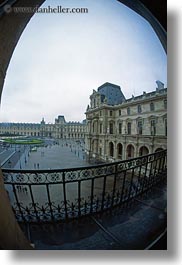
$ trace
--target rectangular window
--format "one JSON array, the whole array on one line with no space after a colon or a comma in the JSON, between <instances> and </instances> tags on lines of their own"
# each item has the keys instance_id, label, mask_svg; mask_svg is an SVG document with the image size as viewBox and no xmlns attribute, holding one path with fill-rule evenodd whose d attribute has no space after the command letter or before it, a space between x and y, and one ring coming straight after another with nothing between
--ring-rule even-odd
<instances>
[{"instance_id":1,"label":"rectangular window","mask_svg":"<svg viewBox=\"0 0 182 265\"><path fill-rule=\"evenodd\" d=\"M99 148L99 154L102 155L102 148Z\"/></svg>"},{"instance_id":2,"label":"rectangular window","mask_svg":"<svg viewBox=\"0 0 182 265\"><path fill-rule=\"evenodd\" d=\"M130 121L127 125L127 131L128 135L131 135L131 125Z\"/></svg>"},{"instance_id":3,"label":"rectangular window","mask_svg":"<svg viewBox=\"0 0 182 265\"><path fill-rule=\"evenodd\" d=\"M142 121L138 121L138 134L141 135L142 135Z\"/></svg>"},{"instance_id":4,"label":"rectangular window","mask_svg":"<svg viewBox=\"0 0 182 265\"><path fill-rule=\"evenodd\" d=\"M167 136L167 119L165 119L165 136Z\"/></svg>"},{"instance_id":5,"label":"rectangular window","mask_svg":"<svg viewBox=\"0 0 182 265\"><path fill-rule=\"evenodd\" d=\"M122 123L119 123L119 134L122 134Z\"/></svg>"},{"instance_id":6,"label":"rectangular window","mask_svg":"<svg viewBox=\"0 0 182 265\"><path fill-rule=\"evenodd\" d=\"M110 110L110 116L112 116L112 110Z\"/></svg>"},{"instance_id":7,"label":"rectangular window","mask_svg":"<svg viewBox=\"0 0 182 265\"><path fill-rule=\"evenodd\" d=\"M152 101L150 104L150 111L154 111L155 109L154 103Z\"/></svg>"},{"instance_id":8,"label":"rectangular window","mask_svg":"<svg viewBox=\"0 0 182 265\"><path fill-rule=\"evenodd\" d=\"M164 100L164 109L167 109L167 100Z\"/></svg>"},{"instance_id":9,"label":"rectangular window","mask_svg":"<svg viewBox=\"0 0 182 265\"><path fill-rule=\"evenodd\" d=\"M109 133L112 134L113 134L113 123L110 123L109 126Z\"/></svg>"},{"instance_id":10,"label":"rectangular window","mask_svg":"<svg viewBox=\"0 0 182 265\"><path fill-rule=\"evenodd\" d=\"M119 110L119 116L121 116L121 110Z\"/></svg>"},{"instance_id":11,"label":"rectangular window","mask_svg":"<svg viewBox=\"0 0 182 265\"><path fill-rule=\"evenodd\" d=\"M100 134L102 134L102 124L100 124Z\"/></svg>"},{"instance_id":12,"label":"rectangular window","mask_svg":"<svg viewBox=\"0 0 182 265\"><path fill-rule=\"evenodd\" d=\"M141 105L139 105L137 106L138 112L139 113L143 112L142 111L142 109Z\"/></svg>"},{"instance_id":13,"label":"rectangular window","mask_svg":"<svg viewBox=\"0 0 182 265\"><path fill-rule=\"evenodd\" d=\"M151 135L154 135L152 136L156 135L156 120L151 120Z\"/></svg>"},{"instance_id":14,"label":"rectangular window","mask_svg":"<svg viewBox=\"0 0 182 265\"><path fill-rule=\"evenodd\" d=\"M95 131L95 123L93 123L92 128L93 134ZM71 129L71 131L72 131L72 130Z\"/></svg>"}]
</instances>

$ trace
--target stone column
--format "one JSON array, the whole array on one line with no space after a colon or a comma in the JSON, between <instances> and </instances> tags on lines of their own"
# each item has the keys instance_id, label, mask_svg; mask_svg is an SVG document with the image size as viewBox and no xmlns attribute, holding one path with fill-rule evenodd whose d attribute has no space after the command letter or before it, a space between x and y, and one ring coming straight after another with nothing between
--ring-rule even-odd
<instances>
[{"instance_id":1,"label":"stone column","mask_svg":"<svg viewBox=\"0 0 182 265\"><path fill-rule=\"evenodd\" d=\"M33 15L33 13L25 14L16 14L12 12L10 13L5 13L1 7L2 12L0 18L0 59L0 98L3 87L7 69L12 55L18 41L23 31L30 19ZM10 204L8 196L4 187L3 178L1 168L0 171L0 249L14 249L32 249L30 242L26 238L19 226L16 220ZM42 4L45 0L29 0L25 1L21 0L17 0L14 6L24 7L27 6L38 6ZM16 93L16 91L13 92Z\"/></svg>"},{"instance_id":2,"label":"stone column","mask_svg":"<svg viewBox=\"0 0 182 265\"><path fill-rule=\"evenodd\" d=\"M10 205L8 196L6 191L4 187L3 178L1 168L0 171L0 220L0 248L7 250L31 250L32 248L29 241L27 240L19 226L15 218L14 214Z\"/></svg>"}]
</instances>

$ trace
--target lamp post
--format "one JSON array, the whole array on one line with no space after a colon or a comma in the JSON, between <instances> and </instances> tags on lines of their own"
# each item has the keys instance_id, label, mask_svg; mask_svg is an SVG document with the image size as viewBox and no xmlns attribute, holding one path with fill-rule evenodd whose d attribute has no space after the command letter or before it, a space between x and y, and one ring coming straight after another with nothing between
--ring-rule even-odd
<instances>
[{"instance_id":1,"label":"lamp post","mask_svg":"<svg viewBox=\"0 0 182 265\"><path fill-rule=\"evenodd\" d=\"M25 165L27 163L26 154L25 156Z\"/></svg>"},{"instance_id":2,"label":"lamp post","mask_svg":"<svg viewBox=\"0 0 182 265\"><path fill-rule=\"evenodd\" d=\"M21 164L20 153L21 151L19 149L19 157L20 169L22 169Z\"/></svg>"}]
</instances>

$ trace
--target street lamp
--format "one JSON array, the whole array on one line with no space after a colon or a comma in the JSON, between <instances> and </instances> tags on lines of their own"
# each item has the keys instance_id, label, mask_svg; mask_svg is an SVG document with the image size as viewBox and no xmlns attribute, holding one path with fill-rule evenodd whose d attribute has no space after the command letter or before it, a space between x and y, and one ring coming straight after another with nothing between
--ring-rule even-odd
<instances>
[{"instance_id":1,"label":"street lamp","mask_svg":"<svg viewBox=\"0 0 182 265\"><path fill-rule=\"evenodd\" d=\"M21 168L21 164L20 153L21 151L19 149L19 159L20 165L20 169L23 169Z\"/></svg>"}]
</instances>

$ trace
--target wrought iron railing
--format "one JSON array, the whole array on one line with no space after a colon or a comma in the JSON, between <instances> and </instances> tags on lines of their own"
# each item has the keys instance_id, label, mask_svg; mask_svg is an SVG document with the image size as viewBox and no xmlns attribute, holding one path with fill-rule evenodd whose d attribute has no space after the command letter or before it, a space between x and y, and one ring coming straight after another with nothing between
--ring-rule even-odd
<instances>
[{"instance_id":1,"label":"wrought iron railing","mask_svg":"<svg viewBox=\"0 0 182 265\"><path fill-rule=\"evenodd\" d=\"M165 150L153 154L118 162L93 166L68 169L54 170L22 170L2 169L4 178L5 187L7 191L15 214L18 221L23 222L41 222L67 220L70 218L77 218L82 216L104 211L118 205L120 205L145 192L162 180L166 178L166 172L167 164L166 159L167 151Z\"/></svg>"}]
</instances>

